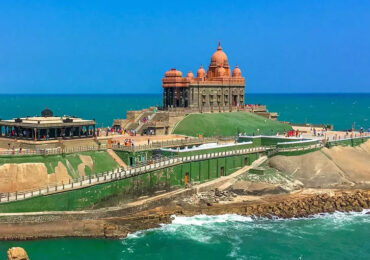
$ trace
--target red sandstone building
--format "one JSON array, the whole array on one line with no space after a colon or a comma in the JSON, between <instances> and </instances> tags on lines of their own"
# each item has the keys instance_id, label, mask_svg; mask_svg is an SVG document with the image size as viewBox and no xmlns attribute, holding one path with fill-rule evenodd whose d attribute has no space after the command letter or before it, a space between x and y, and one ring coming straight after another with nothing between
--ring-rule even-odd
<instances>
[{"instance_id":1,"label":"red sandstone building","mask_svg":"<svg viewBox=\"0 0 370 260\"><path fill-rule=\"evenodd\" d=\"M211 62L206 73L202 66L198 69L196 78L190 70L186 77L182 77L182 72L175 69L168 70L162 80L163 94L163 104L165 109L179 107L199 108L201 110L204 108L209 109L222 110L234 107L243 107L245 100L245 79L241 76L241 71L236 64L232 73L229 65L227 55L223 52L219 42L218 48L211 58Z\"/></svg>"}]
</instances>

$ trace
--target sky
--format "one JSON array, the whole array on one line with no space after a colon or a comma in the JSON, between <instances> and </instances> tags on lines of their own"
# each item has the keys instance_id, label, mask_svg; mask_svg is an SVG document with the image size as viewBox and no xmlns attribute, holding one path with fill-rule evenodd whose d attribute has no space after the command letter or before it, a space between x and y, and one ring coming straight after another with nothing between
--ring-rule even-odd
<instances>
[{"instance_id":1,"label":"sky","mask_svg":"<svg viewBox=\"0 0 370 260\"><path fill-rule=\"evenodd\" d=\"M185 75L190 69L195 74L200 65L207 67L219 41L228 57L229 63L232 68L237 64L246 78L246 93L313 93L370 92L370 0L364 0L280 0L184 1L93 1L69 0L43 1L39 0L25 1L0 1L0 94L15 93L54 94L131 93L162 93L161 79L166 71L172 68L180 69Z\"/></svg>"}]
</instances>

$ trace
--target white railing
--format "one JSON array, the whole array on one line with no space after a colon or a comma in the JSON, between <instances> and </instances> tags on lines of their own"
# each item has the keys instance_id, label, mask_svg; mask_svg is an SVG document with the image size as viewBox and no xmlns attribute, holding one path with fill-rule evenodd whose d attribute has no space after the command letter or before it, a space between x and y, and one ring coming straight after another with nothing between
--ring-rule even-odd
<instances>
[{"instance_id":1,"label":"white railing","mask_svg":"<svg viewBox=\"0 0 370 260\"><path fill-rule=\"evenodd\" d=\"M62 148L60 147L56 148L34 149L36 150L30 149L18 149L20 148L14 149L0 150L0 157L1 155L10 156L17 156L38 155L53 155L62 154L73 153L91 151L106 150L107 148L108 147L104 144L99 145L101 146L95 145L97 146L82 146L78 147Z\"/></svg>"},{"instance_id":2,"label":"white railing","mask_svg":"<svg viewBox=\"0 0 370 260\"><path fill-rule=\"evenodd\" d=\"M167 157L157 160L153 160L137 165L126 170L122 168L118 168L114 170L92 176L84 177L75 180L71 180L67 183L51 185L38 189L19 192L5 193L0 193L0 203L15 201L21 200L37 196L51 194L65 191L78 189L90 186L119 180L132 177L138 175L144 174L151 171L172 166L190 161L198 161L228 156L232 156L238 154L244 154L255 153L256 151L261 152L267 151L272 149L272 147L259 147L257 148L252 148L237 150L226 152L217 152L192 156L182 157Z\"/></svg>"},{"instance_id":3,"label":"white railing","mask_svg":"<svg viewBox=\"0 0 370 260\"><path fill-rule=\"evenodd\" d=\"M263 152L268 152L268 155L272 155L281 152L302 151L322 148L324 144L321 143L313 145L282 148L278 148L274 146L254 147L230 151L207 153L209 154L202 154L180 157L166 157L156 160L150 160L134 166L126 170L122 168L118 168L114 170L98 174L93 176L83 177L76 180L69 180L69 183L66 183L51 185L38 189L19 192L5 193L0 193L0 203L22 200L33 197L61 192L65 191L78 189L90 186L119 180L132 177L163 168L165 168L191 161L198 161L244 154Z\"/></svg>"},{"instance_id":4,"label":"white railing","mask_svg":"<svg viewBox=\"0 0 370 260\"><path fill-rule=\"evenodd\" d=\"M185 139L177 139L173 140L161 141L150 142L149 144L141 145L128 146L115 144L112 145L112 149L115 150L127 151L130 152L146 150L157 149L165 147L171 147L182 146L199 144L203 144L213 142L217 142L219 138L213 137L207 137L201 138L193 137L189 137Z\"/></svg>"}]
</instances>

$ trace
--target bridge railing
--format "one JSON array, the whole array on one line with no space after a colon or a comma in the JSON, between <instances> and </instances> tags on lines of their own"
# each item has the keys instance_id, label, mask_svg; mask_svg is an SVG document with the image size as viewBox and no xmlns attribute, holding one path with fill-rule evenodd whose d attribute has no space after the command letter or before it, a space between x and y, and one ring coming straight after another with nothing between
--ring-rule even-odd
<instances>
[{"instance_id":1,"label":"bridge railing","mask_svg":"<svg viewBox=\"0 0 370 260\"><path fill-rule=\"evenodd\" d=\"M110 171L101 173L91 176L84 176L74 180L70 179L68 183L65 183L50 185L37 189L7 193L0 193L0 203L22 200L38 196L62 192L68 190L78 189L90 186L119 180L132 177L138 175L144 174L151 171L184 163L194 161L206 160L208 159L232 156L260 152L264 152L274 148L271 147L254 147L250 148L221 152L217 152L206 154L195 155L182 157L172 156L174 157L163 157L156 160L149 160L144 163L136 165L127 169L120 168Z\"/></svg>"},{"instance_id":2,"label":"bridge railing","mask_svg":"<svg viewBox=\"0 0 370 260\"><path fill-rule=\"evenodd\" d=\"M64 154L82 152L91 151L106 150L107 148L108 147L104 144L93 146L79 146L67 148L60 148L62 147L54 148L39 148L34 150L32 149L19 149L21 148L14 149L0 150L0 156L17 156L38 155L53 155Z\"/></svg>"},{"instance_id":3,"label":"bridge railing","mask_svg":"<svg viewBox=\"0 0 370 260\"><path fill-rule=\"evenodd\" d=\"M150 142L149 144L128 146L124 145L113 144L112 147L113 150L116 150L132 152L147 150L160 149L160 148L169 147L183 146L190 145L203 144L207 143L216 142L219 140L217 137L207 137L201 138L193 137L190 137L182 139L177 139L162 141L158 141Z\"/></svg>"}]
</instances>

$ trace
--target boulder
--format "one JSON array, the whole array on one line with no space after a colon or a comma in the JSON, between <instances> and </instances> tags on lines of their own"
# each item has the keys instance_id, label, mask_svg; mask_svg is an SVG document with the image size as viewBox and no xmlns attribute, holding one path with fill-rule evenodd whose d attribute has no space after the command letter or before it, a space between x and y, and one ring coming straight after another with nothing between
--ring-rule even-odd
<instances>
[{"instance_id":1,"label":"boulder","mask_svg":"<svg viewBox=\"0 0 370 260\"><path fill-rule=\"evenodd\" d=\"M7 252L8 260L29 260L28 256L26 252L23 248L19 247L13 247L9 249L8 250Z\"/></svg>"}]
</instances>

